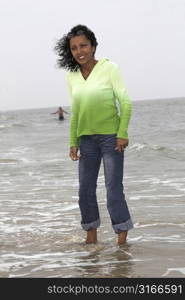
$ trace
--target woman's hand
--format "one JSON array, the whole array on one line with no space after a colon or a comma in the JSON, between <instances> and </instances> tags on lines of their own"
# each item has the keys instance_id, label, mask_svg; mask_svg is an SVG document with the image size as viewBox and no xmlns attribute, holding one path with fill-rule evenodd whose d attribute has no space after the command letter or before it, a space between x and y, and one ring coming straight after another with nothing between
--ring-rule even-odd
<instances>
[{"instance_id":1,"label":"woman's hand","mask_svg":"<svg viewBox=\"0 0 185 300\"><path fill-rule=\"evenodd\" d=\"M69 148L71 149L70 150L69 154L70 158L74 161L79 160L80 156L78 154L78 147L74 146Z\"/></svg>"},{"instance_id":2,"label":"woman's hand","mask_svg":"<svg viewBox=\"0 0 185 300\"><path fill-rule=\"evenodd\" d=\"M128 146L129 142L129 140L127 139L117 138L117 144L115 150L117 150L119 152L123 152L126 147Z\"/></svg>"}]
</instances>

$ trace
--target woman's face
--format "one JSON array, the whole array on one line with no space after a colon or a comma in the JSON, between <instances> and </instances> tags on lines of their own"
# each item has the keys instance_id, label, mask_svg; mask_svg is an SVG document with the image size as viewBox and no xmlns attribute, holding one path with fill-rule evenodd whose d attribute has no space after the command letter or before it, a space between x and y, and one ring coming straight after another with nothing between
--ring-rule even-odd
<instances>
[{"instance_id":1,"label":"woman's face","mask_svg":"<svg viewBox=\"0 0 185 300\"><path fill-rule=\"evenodd\" d=\"M71 38L70 41L70 49L73 56L77 63L81 65L85 64L90 61L94 57L95 47L91 45L91 41L87 39L85 35L79 35L81 36L76 36Z\"/></svg>"}]
</instances>

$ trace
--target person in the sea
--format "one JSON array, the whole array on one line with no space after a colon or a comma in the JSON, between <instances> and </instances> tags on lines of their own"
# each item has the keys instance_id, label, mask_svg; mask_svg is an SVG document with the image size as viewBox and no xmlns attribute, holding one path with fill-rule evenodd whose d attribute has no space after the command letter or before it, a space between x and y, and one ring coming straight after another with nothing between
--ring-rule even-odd
<instances>
[{"instance_id":1,"label":"person in the sea","mask_svg":"<svg viewBox=\"0 0 185 300\"><path fill-rule=\"evenodd\" d=\"M58 114L59 121L60 120L64 120L64 113L68 114L68 112L67 112L61 107L59 107L57 111L50 114Z\"/></svg>"},{"instance_id":2,"label":"person in the sea","mask_svg":"<svg viewBox=\"0 0 185 300\"><path fill-rule=\"evenodd\" d=\"M57 41L55 50L59 57L58 62L58 66L67 70L67 82L71 103L70 136L70 158L74 161L79 160L79 204L81 215L81 226L87 233L86 243L97 243L97 229L100 225L100 217L96 194L97 180L101 162L103 160L105 183L107 194L107 206L113 229L118 237L118 245L123 245L126 241L128 231L133 228L133 222L127 204L123 188L124 151L129 142L128 129L132 108L132 104L125 87L122 77L120 69L117 64L106 58L102 58L98 61L95 57L96 48L98 44L94 34L86 25L78 25L73 27L70 31Z\"/></svg>"}]
</instances>

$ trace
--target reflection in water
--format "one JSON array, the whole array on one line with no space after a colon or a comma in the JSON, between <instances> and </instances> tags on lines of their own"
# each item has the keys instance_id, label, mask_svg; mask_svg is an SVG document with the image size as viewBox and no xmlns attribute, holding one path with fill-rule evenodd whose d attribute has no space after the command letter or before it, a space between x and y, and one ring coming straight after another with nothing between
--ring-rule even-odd
<instances>
[{"instance_id":1,"label":"reflection in water","mask_svg":"<svg viewBox=\"0 0 185 300\"><path fill-rule=\"evenodd\" d=\"M132 256L129 251L130 245L126 244L120 247L118 246L112 246L112 243L99 243L95 245L85 245L83 249L87 251L85 255L78 256L79 268L77 266L78 272L78 277L92 277L96 278L101 277L101 278L106 277L130 277L131 273L132 261ZM73 268L74 271L74 265Z\"/></svg>"}]
</instances>

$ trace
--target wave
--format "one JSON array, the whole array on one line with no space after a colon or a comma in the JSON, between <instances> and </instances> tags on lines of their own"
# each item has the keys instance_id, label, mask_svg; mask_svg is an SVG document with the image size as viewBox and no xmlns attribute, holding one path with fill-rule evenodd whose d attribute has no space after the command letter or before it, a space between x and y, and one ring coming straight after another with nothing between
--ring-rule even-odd
<instances>
[{"instance_id":1,"label":"wave","mask_svg":"<svg viewBox=\"0 0 185 300\"><path fill-rule=\"evenodd\" d=\"M168 226L172 226L184 228L185 227L185 223L173 223L167 222L169 223L164 223L156 222L158 223L145 224L135 223L134 226L136 228L150 227L154 227L158 226L163 227L164 225L164 227Z\"/></svg>"},{"instance_id":2,"label":"wave","mask_svg":"<svg viewBox=\"0 0 185 300\"><path fill-rule=\"evenodd\" d=\"M23 163L31 163L35 162L34 160L30 160L26 158L23 158L25 157L19 159L13 158L4 158L0 159L0 164L14 164L22 162Z\"/></svg>"},{"instance_id":3,"label":"wave","mask_svg":"<svg viewBox=\"0 0 185 300\"><path fill-rule=\"evenodd\" d=\"M181 273L185 275L185 267L182 267L178 268L168 268L166 272L162 275L162 277L167 276L169 276L171 272L177 272Z\"/></svg>"},{"instance_id":4,"label":"wave","mask_svg":"<svg viewBox=\"0 0 185 300\"><path fill-rule=\"evenodd\" d=\"M19 122L15 122L11 123L13 122L7 123L9 122L2 124L0 126L0 130L3 130L11 128L18 128L21 127L19 128L27 127L27 125L23 123Z\"/></svg>"},{"instance_id":5,"label":"wave","mask_svg":"<svg viewBox=\"0 0 185 300\"><path fill-rule=\"evenodd\" d=\"M16 163L20 160L14 159L0 159L0 164L7 164L12 163Z\"/></svg>"},{"instance_id":6,"label":"wave","mask_svg":"<svg viewBox=\"0 0 185 300\"><path fill-rule=\"evenodd\" d=\"M130 150L134 150L139 151L144 149L158 151L171 150L173 151L177 149L173 148L169 148L171 147L162 146L153 144L141 143L143 144L137 143L133 144L131 147L130 145Z\"/></svg>"}]
</instances>

